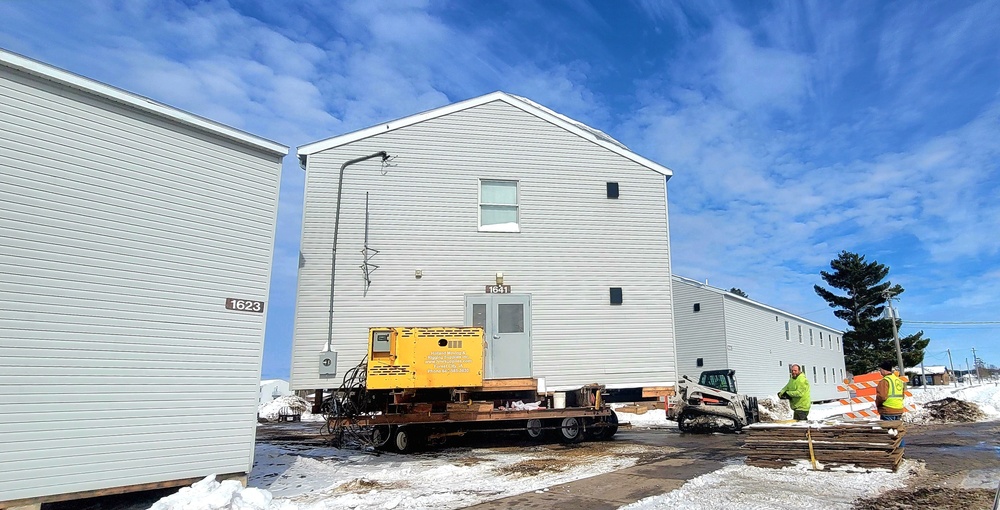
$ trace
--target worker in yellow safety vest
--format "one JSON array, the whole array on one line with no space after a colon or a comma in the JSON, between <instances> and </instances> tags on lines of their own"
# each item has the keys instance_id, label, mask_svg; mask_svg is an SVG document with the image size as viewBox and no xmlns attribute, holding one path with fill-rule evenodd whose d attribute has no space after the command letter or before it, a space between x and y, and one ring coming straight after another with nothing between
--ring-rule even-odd
<instances>
[{"instance_id":1,"label":"worker in yellow safety vest","mask_svg":"<svg viewBox=\"0 0 1000 510\"><path fill-rule=\"evenodd\" d=\"M889 361L885 361L880 364L879 373L884 377L879 383L876 390L876 408L882 420L900 420L903 413L904 401L904 394L905 386L903 381L892 372L893 364Z\"/></svg>"}]
</instances>

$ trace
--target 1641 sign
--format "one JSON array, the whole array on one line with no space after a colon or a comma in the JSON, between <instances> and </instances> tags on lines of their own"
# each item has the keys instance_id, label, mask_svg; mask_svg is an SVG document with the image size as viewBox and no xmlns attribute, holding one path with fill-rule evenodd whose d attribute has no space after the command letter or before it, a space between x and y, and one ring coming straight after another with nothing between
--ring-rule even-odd
<instances>
[{"instance_id":1,"label":"1641 sign","mask_svg":"<svg viewBox=\"0 0 1000 510\"><path fill-rule=\"evenodd\" d=\"M264 302L251 300L232 298L227 298L225 304L226 309L230 310L243 311L257 313L263 313L264 309Z\"/></svg>"},{"instance_id":2,"label":"1641 sign","mask_svg":"<svg viewBox=\"0 0 1000 510\"><path fill-rule=\"evenodd\" d=\"M511 294L511 285L486 285L485 288L485 292L489 294Z\"/></svg>"}]
</instances>

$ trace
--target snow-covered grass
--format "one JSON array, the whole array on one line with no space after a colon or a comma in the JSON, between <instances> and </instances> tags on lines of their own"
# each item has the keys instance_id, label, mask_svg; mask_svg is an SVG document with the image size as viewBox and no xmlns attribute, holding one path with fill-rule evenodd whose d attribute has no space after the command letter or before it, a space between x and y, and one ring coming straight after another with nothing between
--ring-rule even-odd
<instances>
[{"instance_id":1,"label":"snow-covered grass","mask_svg":"<svg viewBox=\"0 0 1000 510\"><path fill-rule=\"evenodd\" d=\"M375 455L348 450L259 444L256 451L256 464L250 479L251 488L241 489L236 482L216 482L212 476L158 502L153 510L315 510L380 508L385 510L442 509L456 508L531 491L544 492L551 486L633 466L639 457L656 447L610 442L571 448L544 446L489 448L455 448L433 453L410 455ZM753 510L798 508L847 509L856 498L873 496L902 485L919 466L906 461L898 472L811 471L806 464L777 470L752 467L734 463L714 472L692 479L675 491L645 499L623 508L631 510L672 509L744 508ZM921 404L950 397L978 404L990 420L1000 420L1000 387L992 383L977 386L913 388L909 401L918 405L918 416ZM618 412L620 421L637 429L677 427L675 422L666 419L664 410L653 409L641 414ZM813 424L838 420L845 410L837 403L814 406L809 416Z\"/></svg>"}]
</instances>

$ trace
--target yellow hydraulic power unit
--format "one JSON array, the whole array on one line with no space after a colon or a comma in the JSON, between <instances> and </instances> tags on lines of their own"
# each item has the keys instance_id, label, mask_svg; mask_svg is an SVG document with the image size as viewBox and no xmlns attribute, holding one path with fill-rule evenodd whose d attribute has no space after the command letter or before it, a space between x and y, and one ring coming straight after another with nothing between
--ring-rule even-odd
<instances>
[{"instance_id":1,"label":"yellow hydraulic power unit","mask_svg":"<svg viewBox=\"0 0 1000 510\"><path fill-rule=\"evenodd\" d=\"M381 327L369 329L369 347L367 373L367 389L403 389L480 387L483 383L484 329L477 327Z\"/></svg>"}]
</instances>

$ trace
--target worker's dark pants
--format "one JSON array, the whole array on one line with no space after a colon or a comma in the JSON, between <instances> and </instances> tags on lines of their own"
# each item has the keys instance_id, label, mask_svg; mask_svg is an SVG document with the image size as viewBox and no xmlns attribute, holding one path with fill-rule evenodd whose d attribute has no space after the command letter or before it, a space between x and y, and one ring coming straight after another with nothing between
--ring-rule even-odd
<instances>
[{"instance_id":1,"label":"worker's dark pants","mask_svg":"<svg viewBox=\"0 0 1000 510\"><path fill-rule=\"evenodd\" d=\"M805 421L808 419L808 415L809 411L805 411L795 410L793 412L793 416L796 421Z\"/></svg>"},{"instance_id":2,"label":"worker's dark pants","mask_svg":"<svg viewBox=\"0 0 1000 510\"><path fill-rule=\"evenodd\" d=\"M902 415L896 414L898 415L882 414L879 418L884 421L901 421ZM905 447L905 439L901 439L899 447Z\"/></svg>"}]
</instances>

